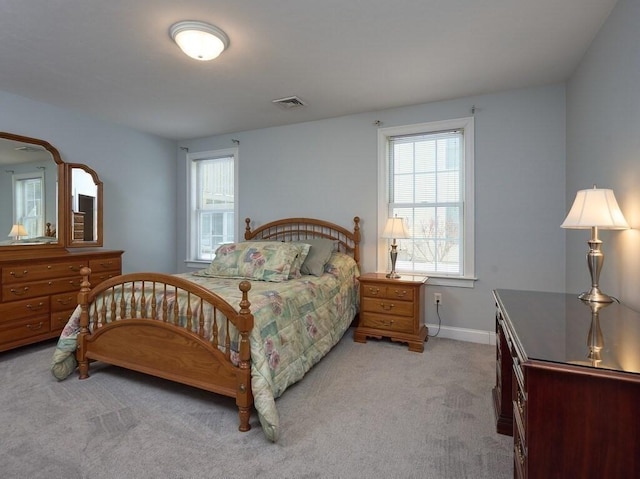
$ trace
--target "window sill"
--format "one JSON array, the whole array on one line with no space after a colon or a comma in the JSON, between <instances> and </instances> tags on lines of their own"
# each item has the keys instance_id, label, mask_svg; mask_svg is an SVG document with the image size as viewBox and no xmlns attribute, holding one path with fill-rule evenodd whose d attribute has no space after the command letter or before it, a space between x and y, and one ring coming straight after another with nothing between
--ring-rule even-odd
<instances>
[{"instance_id":1,"label":"window sill","mask_svg":"<svg viewBox=\"0 0 640 479\"><path fill-rule=\"evenodd\" d=\"M428 277L428 285L452 287L469 288L474 288L477 278L473 277L459 277L437 276L426 273L414 272L405 272L398 270L398 274L407 274L420 275Z\"/></svg>"},{"instance_id":2,"label":"window sill","mask_svg":"<svg viewBox=\"0 0 640 479\"><path fill-rule=\"evenodd\" d=\"M207 267L212 262L210 261L203 261L185 260L185 264L188 268L199 269L203 269Z\"/></svg>"}]
</instances>

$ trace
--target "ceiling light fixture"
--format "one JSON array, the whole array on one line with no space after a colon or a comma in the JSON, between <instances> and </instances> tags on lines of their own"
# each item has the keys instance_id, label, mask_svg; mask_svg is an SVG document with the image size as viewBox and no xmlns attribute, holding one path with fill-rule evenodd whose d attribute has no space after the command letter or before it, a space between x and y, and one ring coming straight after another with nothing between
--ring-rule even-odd
<instances>
[{"instance_id":1,"label":"ceiling light fixture","mask_svg":"<svg viewBox=\"0 0 640 479\"><path fill-rule=\"evenodd\" d=\"M229 39L225 32L213 25L198 21L181 21L171 26L169 32L171 37L187 56L200 61L206 61L214 59L220 55L229 45Z\"/></svg>"}]
</instances>

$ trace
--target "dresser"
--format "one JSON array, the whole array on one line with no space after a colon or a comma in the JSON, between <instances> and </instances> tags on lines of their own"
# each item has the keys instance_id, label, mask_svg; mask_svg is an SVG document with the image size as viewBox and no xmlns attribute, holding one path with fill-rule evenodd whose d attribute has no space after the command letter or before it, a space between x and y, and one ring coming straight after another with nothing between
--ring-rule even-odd
<instances>
[{"instance_id":1,"label":"dresser","mask_svg":"<svg viewBox=\"0 0 640 479\"><path fill-rule=\"evenodd\" d=\"M424 348L424 343L427 338L427 328L424 322L423 308L424 300L424 285L427 280L425 276L403 275L398 279L389 279L382 273L368 273L360 276L360 303L359 322L354 334L354 341L365 343L368 336L380 339L385 336L393 341L407 343L410 351L423 352Z\"/></svg>"},{"instance_id":2,"label":"dresser","mask_svg":"<svg viewBox=\"0 0 640 479\"><path fill-rule=\"evenodd\" d=\"M514 437L514 477L531 479L602 478L640 478L640 421L637 416L640 405L640 314L617 303L590 303L579 300L576 294L533 292L500 289L493 292L496 305L496 385L492 393L497 432Z\"/></svg>"},{"instance_id":3,"label":"dresser","mask_svg":"<svg viewBox=\"0 0 640 479\"><path fill-rule=\"evenodd\" d=\"M91 268L90 282L93 286L113 276L121 274L123 251L114 251L99 249L83 249L76 252L69 252L65 250L54 250L49 254L40 252L36 255L28 251L20 251L0 256L0 352L58 336L75 308L81 281L80 268L85 267Z\"/></svg>"}]
</instances>

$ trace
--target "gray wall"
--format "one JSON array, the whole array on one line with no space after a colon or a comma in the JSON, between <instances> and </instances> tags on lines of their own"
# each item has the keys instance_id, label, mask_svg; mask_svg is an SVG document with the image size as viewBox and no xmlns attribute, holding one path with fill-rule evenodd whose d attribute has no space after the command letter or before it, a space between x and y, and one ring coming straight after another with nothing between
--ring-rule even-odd
<instances>
[{"instance_id":1,"label":"gray wall","mask_svg":"<svg viewBox=\"0 0 640 479\"><path fill-rule=\"evenodd\" d=\"M64 162L85 163L97 172L104 184L104 247L111 249L125 249L123 266L124 272L146 270L172 272L175 264L175 243L176 239L175 216L175 142L160 138L67 110L0 91L0 131L8 132L46 140L58 149Z\"/></svg>"},{"instance_id":2,"label":"gray wall","mask_svg":"<svg viewBox=\"0 0 640 479\"><path fill-rule=\"evenodd\" d=\"M349 226L354 215L360 216L363 236L363 271L376 271L377 129L373 122L380 120L385 127L471 116L471 106L476 105L475 205L476 209L476 272L478 280L474 288L433 287L428 289L427 323L437 323L431 292L443 292L442 321L445 335L488 342L494 327L494 306L491 294L492 288L513 288L562 291L565 285L565 235L559 226L565 214L565 85L549 86L408 107L181 142L191 152L233 147L232 139L239 139L240 199L240 220L248 216L258 225L281 217L298 216L318 217ZM178 154L178 226L186 229L185 153ZM177 245L178 271L184 271L185 242L180 234Z\"/></svg>"},{"instance_id":3,"label":"gray wall","mask_svg":"<svg viewBox=\"0 0 640 479\"><path fill-rule=\"evenodd\" d=\"M600 280L600 288L640 312L640 296L637 291L640 280L640 166L640 4L637 0L619 0L586 54L581 64L568 83L567 92L567 174L566 200L568 211L577 190L591 187L595 183L600 187L613 189L622 211L633 230L621 231L600 231L600 237L604 242L605 261ZM588 231L567 230L566 251L567 291L577 292L589 289L590 279L584 255L587 251Z\"/></svg>"}]
</instances>

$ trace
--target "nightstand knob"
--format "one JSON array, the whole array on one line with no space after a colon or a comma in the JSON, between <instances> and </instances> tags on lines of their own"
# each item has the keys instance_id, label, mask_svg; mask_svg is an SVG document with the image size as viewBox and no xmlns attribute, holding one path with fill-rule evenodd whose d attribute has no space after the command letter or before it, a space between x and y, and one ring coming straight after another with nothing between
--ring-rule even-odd
<instances>
[{"instance_id":1,"label":"nightstand knob","mask_svg":"<svg viewBox=\"0 0 640 479\"><path fill-rule=\"evenodd\" d=\"M369 287L369 293L372 295L378 295L380 290L377 288Z\"/></svg>"},{"instance_id":2,"label":"nightstand knob","mask_svg":"<svg viewBox=\"0 0 640 479\"><path fill-rule=\"evenodd\" d=\"M395 295L398 297L403 297L407 295L407 290L400 290L396 289L395 291Z\"/></svg>"},{"instance_id":3,"label":"nightstand knob","mask_svg":"<svg viewBox=\"0 0 640 479\"><path fill-rule=\"evenodd\" d=\"M387 311L389 311L395 306L393 303L389 304L387 304L383 302L380 303L381 308Z\"/></svg>"}]
</instances>

